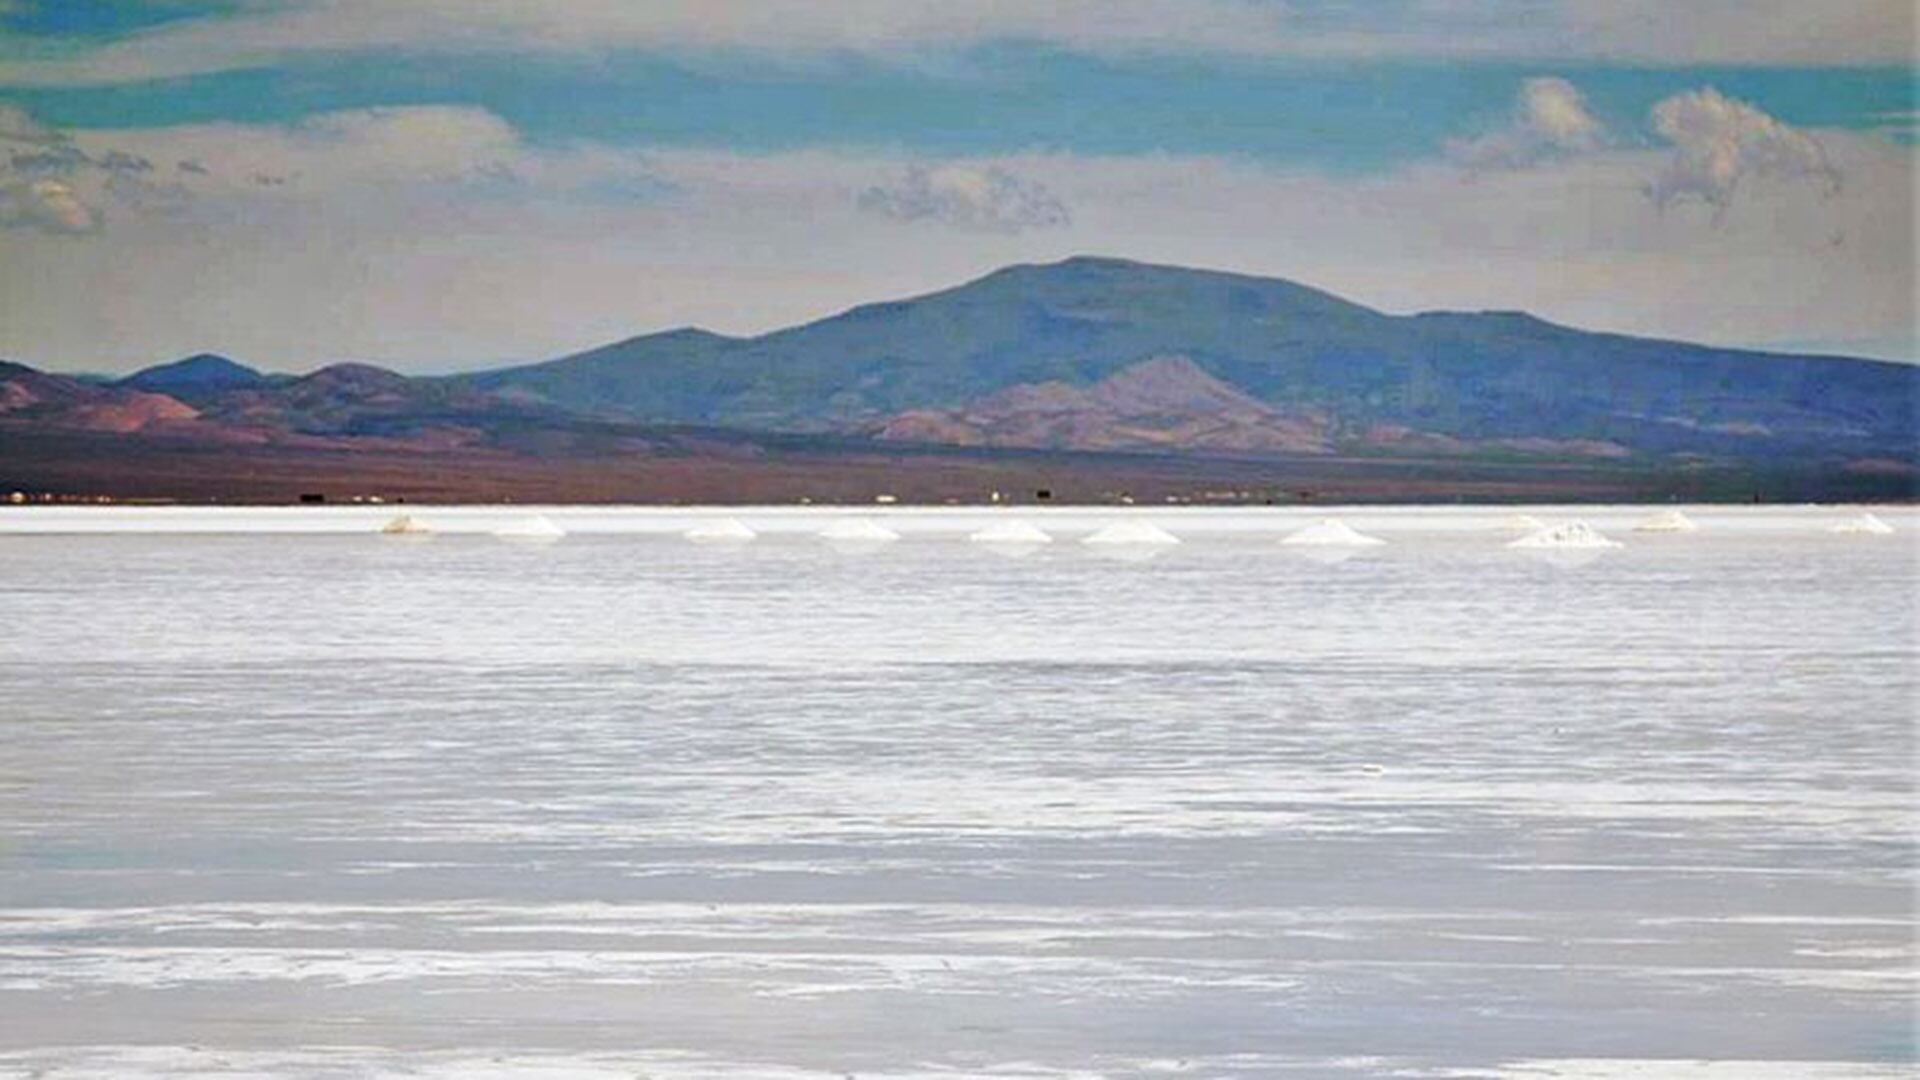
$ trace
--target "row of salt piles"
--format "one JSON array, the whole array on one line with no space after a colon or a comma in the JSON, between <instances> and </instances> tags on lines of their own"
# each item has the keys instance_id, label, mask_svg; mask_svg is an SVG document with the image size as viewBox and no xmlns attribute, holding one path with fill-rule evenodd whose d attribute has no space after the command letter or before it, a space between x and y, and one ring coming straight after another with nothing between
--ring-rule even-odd
<instances>
[{"instance_id":1,"label":"row of salt piles","mask_svg":"<svg viewBox=\"0 0 1920 1080\"><path fill-rule=\"evenodd\" d=\"M1597 549L1623 546L1580 520L1551 525L1530 514L1517 513L1495 524L1498 531L1523 534L1506 546L1522 549ZM1356 530L1340 519L1329 517L1289 534L1280 542L1290 546L1322 548L1357 548L1383 545L1385 540ZM1104 526L1081 540L1086 545L1163 547L1181 544L1179 537L1148 522L1118 522ZM829 542L864 545L889 543L900 539L899 533L866 517L834 520L816 534ZM986 545L1025 546L1052 543L1053 536L1026 521L998 521L968 535L970 541ZM733 517L700 523L682 532L683 538L698 543L743 543L757 538L757 532ZM568 534L545 515L535 515L495 529L491 535L504 541L551 542ZM1699 531L1699 525L1678 509L1662 511L1633 525L1633 532L1687 534ZM1896 530L1870 511L1829 526L1835 534L1890 535ZM433 530L411 515L400 515L377 530L385 537L422 540L433 536Z\"/></svg>"}]
</instances>

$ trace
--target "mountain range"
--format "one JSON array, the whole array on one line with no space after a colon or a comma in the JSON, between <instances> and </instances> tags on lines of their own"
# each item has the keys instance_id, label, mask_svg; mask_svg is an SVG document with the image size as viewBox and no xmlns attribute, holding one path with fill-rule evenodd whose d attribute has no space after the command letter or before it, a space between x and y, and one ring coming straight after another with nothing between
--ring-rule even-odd
<instances>
[{"instance_id":1,"label":"mountain range","mask_svg":"<svg viewBox=\"0 0 1920 1080\"><path fill-rule=\"evenodd\" d=\"M1016 265L934 295L862 306L810 324L747 338L686 329L646 335L551 361L450 376L410 377L366 364L334 364L302 376L270 375L216 355L198 355L111 380L74 378L0 362L0 437L13 448L38 438L107 437L131 468L140 456L197 445L353 454L490 455L532 460L605 460L618 455L753 458L801 446L814 455L1046 454L1172 461L1197 477L1207 462L1276 463L1305 476L1320 462L1402 462L1428 476L1470 463L1660 473L1769 470L1879 478L1877 491L1912 494L1920 428L1920 368L1891 362L1733 350L1577 330L1514 312L1386 314L1289 281L1084 256L1048 265Z\"/></svg>"}]
</instances>

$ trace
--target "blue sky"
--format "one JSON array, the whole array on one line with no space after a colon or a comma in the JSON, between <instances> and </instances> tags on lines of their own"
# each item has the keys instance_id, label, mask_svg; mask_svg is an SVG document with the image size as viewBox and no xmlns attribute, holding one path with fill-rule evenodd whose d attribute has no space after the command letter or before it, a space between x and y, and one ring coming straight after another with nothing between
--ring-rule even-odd
<instances>
[{"instance_id":1,"label":"blue sky","mask_svg":"<svg viewBox=\"0 0 1920 1080\"><path fill-rule=\"evenodd\" d=\"M175 21L233 12L239 5L230 2L208 3L185 0L181 2L136 2L132 0L97 0L93 2L47 2L36 0L0 12L0 27L26 38L49 44L109 40Z\"/></svg>"},{"instance_id":2,"label":"blue sky","mask_svg":"<svg viewBox=\"0 0 1920 1080\"><path fill-rule=\"evenodd\" d=\"M750 332L879 296L944 285L1007 261L1095 251L1300 277L1393 310L1453 306L1527 307L1566 322L1740 344L1819 347L1911 358L1913 309L1889 288L1910 282L1915 95L1910 9L1878 0L1707 0L1684 6L1637 0L1389 0L1376 4L1242 0L1066 0L1045 6L923 0L496 1L483 7L431 0L172 0L85 4L0 0L0 140L11 126L12 172L0 171L0 287L0 353L57 366L124 366L199 347L243 350L272 367L353 356L409 367L450 367L547 354L685 321ZM223 239L217 266L196 291L178 280L180 252ZM444 303L407 304L394 293L438 288ZM624 292L579 268L646 283ZM234 328L235 305L272 318ZM97 309L109 281L119 310ZM1873 233L1906 224L1901 244Z\"/></svg>"},{"instance_id":3,"label":"blue sky","mask_svg":"<svg viewBox=\"0 0 1920 1080\"><path fill-rule=\"evenodd\" d=\"M278 123L323 111L403 104L464 104L492 110L537 143L584 139L770 151L817 145L892 148L939 155L1059 150L1106 154L1162 152L1224 154L1343 170L1379 169L1438 153L1447 139L1504 116L1519 85L1543 65L1485 61L1463 64L1401 59L1363 66L1327 61L1085 56L1032 46L1004 45L952 54L938 69L846 55L812 63L768 64L753 57L625 53L584 62L544 57L327 57L277 67L120 85L13 90L7 97L49 124L85 127L157 126L218 120ZM1914 82L1906 70L1884 68L1620 67L1562 64L1547 69L1580 85L1595 113L1630 129L1660 99L1705 84L1760 105L1794 125L1873 131L1914 106Z\"/></svg>"}]
</instances>

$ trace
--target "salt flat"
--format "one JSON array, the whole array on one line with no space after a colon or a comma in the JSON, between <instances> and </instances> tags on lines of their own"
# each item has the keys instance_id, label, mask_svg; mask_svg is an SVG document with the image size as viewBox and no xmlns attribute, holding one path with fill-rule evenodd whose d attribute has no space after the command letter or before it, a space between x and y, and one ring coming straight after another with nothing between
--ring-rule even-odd
<instances>
[{"instance_id":1,"label":"salt flat","mask_svg":"<svg viewBox=\"0 0 1920 1080\"><path fill-rule=\"evenodd\" d=\"M1634 533L1648 507L1241 510L352 507L281 509L0 509L0 1076L1308 1077L1892 1077L1913 1071L1917 514L1877 508L1893 536L1831 534L1856 508L1684 508L1698 533ZM1589 524L1625 545L1571 561L1506 548L1512 513ZM1330 562L1278 541L1327 515L1387 542ZM1184 540L1120 560L1077 540L1122 521L1154 525ZM1013 520L1055 537L1010 559L967 536ZM851 548L816 535L844 518L871 518L901 540ZM535 546L488 535L538 514L566 535ZM683 532L730 518L755 534L743 543L690 543ZM375 535L401 511L433 530L425 540Z\"/></svg>"}]
</instances>

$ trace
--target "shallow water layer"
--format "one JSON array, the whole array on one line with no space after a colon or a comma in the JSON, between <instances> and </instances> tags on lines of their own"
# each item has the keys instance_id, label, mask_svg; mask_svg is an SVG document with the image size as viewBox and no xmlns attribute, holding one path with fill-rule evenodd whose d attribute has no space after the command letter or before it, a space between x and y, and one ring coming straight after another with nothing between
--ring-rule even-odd
<instances>
[{"instance_id":1,"label":"shallow water layer","mask_svg":"<svg viewBox=\"0 0 1920 1080\"><path fill-rule=\"evenodd\" d=\"M19 508L0 522L0 1076L1167 1077L1893 1077L1913 1070L1917 515L1883 509L1892 537L1828 534L1846 510L1687 508L1698 534L1634 534L1644 510L1528 508L1548 523L1583 518L1626 546L1568 559L1506 549L1502 510L1369 509L1338 516L1387 544L1333 555L1277 542L1323 515L1289 512L863 511L902 536L892 544L834 545L810 535L851 511L412 508L431 540L373 536L394 510L137 511ZM1185 542L1117 552L1076 541L1121 519L1154 523ZM965 537L1009 517L1046 529L1055 542L1004 550ZM678 532L726 516L761 534L746 544L690 544ZM570 534L536 546L485 535L535 512Z\"/></svg>"}]
</instances>

